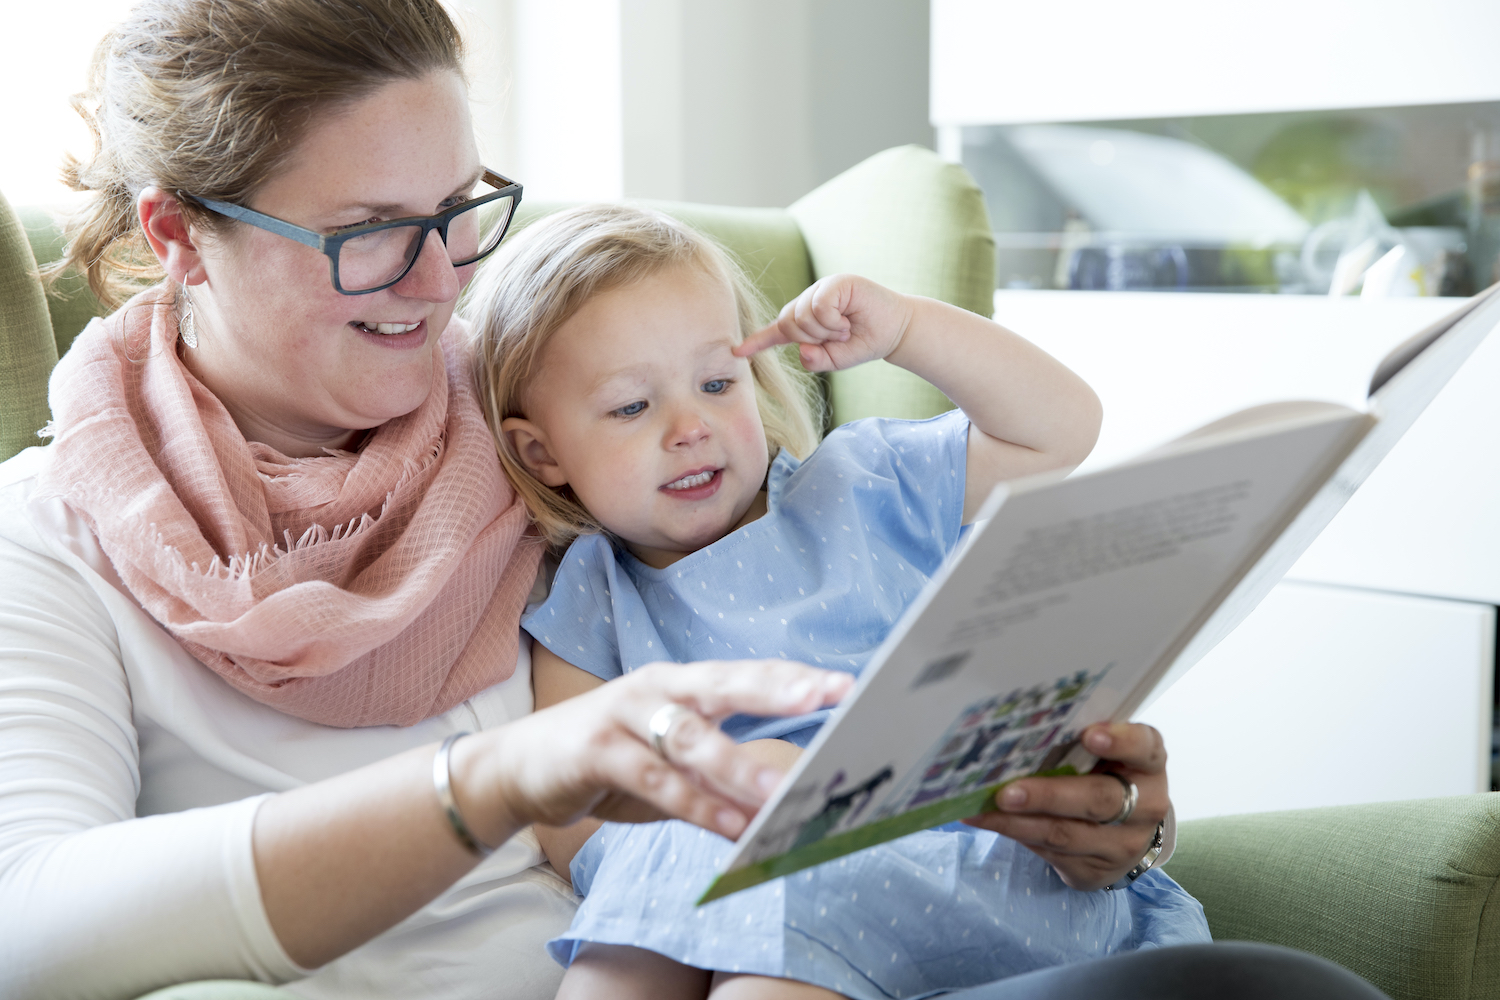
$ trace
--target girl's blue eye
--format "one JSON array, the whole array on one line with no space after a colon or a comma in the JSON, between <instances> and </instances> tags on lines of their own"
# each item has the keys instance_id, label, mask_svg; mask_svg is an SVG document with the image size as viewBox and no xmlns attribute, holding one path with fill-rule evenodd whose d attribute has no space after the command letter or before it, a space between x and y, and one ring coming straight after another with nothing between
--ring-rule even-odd
<instances>
[{"instance_id":1,"label":"girl's blue eye","mask_svg":"<svg viewBox=\"0 0 1500 1000\"><path fill-rule=\"evenodd\" d=\"M715 379L707 382L701 387L703 391L714 394L719 394L727 391L731 384L731 380L723 379Z\"/></svg>"},{"instance_id":2,"label":"girl's blue eye","mask_svg":"<svg viewBox=\"0 0 1500 1000\"><path fill-rule=\"evenodd\" d=\"M637 415L645 410L647 405L645 401L635 401L614 411L616 415L624 416L628 417Z\"/></svg>"}]
</instances>

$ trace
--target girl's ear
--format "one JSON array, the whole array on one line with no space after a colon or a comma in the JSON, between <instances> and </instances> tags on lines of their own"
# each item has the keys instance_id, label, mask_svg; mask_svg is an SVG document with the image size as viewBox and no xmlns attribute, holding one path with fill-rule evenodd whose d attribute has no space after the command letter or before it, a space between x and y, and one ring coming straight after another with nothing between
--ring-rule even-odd
<instances>
[{"instance_id":1,"label":"girl's ear","mask_svg":"<svg viewBox=\"0 0 1500 1000\"><path fill-rule=\"evenodd\" d=\"M175 196L159 188L149 187L142 191L137 200L137 209L141 227L150 246L169 278L178 284L186 286L202 283L208 278L187 217L182 213L180 204Z\"/></svg>"},{"instance_id":2,"label":"girl's ear","mask_svg":"<svg viewBox=\"0 0 1500 1000\"><path fill-rule=\"evenodd\" d=\"M567 479L547 445L544 432L541 428L525 418L513 417L502 420L501 432L509 442L516 455L535 478L546 486L555 488L567 485Z\"/></svg>"}]
</instances>

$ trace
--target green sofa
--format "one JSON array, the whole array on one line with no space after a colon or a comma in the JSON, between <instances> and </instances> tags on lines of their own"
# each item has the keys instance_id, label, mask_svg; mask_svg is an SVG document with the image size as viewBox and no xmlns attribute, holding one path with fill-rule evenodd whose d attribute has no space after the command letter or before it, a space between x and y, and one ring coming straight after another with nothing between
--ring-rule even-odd
<instances>
[{"instance_id":1,"label":"green sofa","mask_svg":"<svg viewBox=\"0 0 1500 1000\"><path fill-rule=\"evenodd\" d=\"M1220 818L1183 823L1168 871L1202 902L1215 937L1281 944L1320 954L1367 978L1396 1000L1500 998L1500 794ZM934 296L988 316L994 285L994 246L982 197L965 171L916 146L881 152L785 209L742 209L683 204L656 205L719 239L735 253L774 304L784 303L822 274L856 271L903 291ZM76 280L46 297L33 276L33 260L55 260L62 240L46 213L22 211L19 218L0 199L0 459L36 441L35 432L46 420L45 376L98 306ZM951 406L935 389L901 369L878 363L834 375L827 385L834 423L869 415L927 417ZM152 1000L269 1000L290 994L258 984L222 982L179 985L151 994ZM557 206L523 203L518 225Z\"/></svg>"}]
</instances>

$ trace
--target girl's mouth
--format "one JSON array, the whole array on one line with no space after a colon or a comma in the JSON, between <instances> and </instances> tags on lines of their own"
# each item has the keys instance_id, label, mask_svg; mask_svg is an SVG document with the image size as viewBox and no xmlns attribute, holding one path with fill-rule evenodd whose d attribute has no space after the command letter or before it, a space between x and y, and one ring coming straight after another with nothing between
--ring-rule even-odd
<instances>
[{"instance_id":1,"label":"girl's mouth","mask_svg":"<svg viewBox=\"0 0 1500 1000\"><path fill-rule=\"evenodd\" d=\"M675 498L690 500L704 499L716 493L722 482L722 469L703 469L682 476L658 489Z\"/></svg>"}]
</instances>

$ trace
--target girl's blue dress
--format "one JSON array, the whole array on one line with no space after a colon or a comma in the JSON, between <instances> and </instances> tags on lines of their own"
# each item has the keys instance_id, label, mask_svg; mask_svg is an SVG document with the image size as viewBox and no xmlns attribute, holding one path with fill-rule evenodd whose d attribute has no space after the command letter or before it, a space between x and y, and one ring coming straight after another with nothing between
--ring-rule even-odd
<instances>
[{"instance_id":1,"label":"girl's blue dress","mask_svg":"<svg viewBox=\"0 0 1500 1000\"><path fill-rule=\"evenodd\" d=\"M585 898L568 933L548 944L553 957L567 965L585 941L644 947L695 967L799 979L857 998L912 998L1123 950L1210 940L1201 907L1163 872L1152 870L1123 892L1080 892L1066 888L1046 863L1008 839L958 824L918 833L695 908L728 849L728 840L674 820L646 825L605 824L572 861L573 885ZM650 662L777 656L857 673L960 538L969 421L957 410L927 421L861 420L835 429L805 463L783 452L771 465L765 516L660 571L645 565L601 534L577 538L561 562L548 598L523 616L523 628L562 658L606 680ZM787 719L734 716L723 727L736 740L780 737L805 747L828 712Z\"/></svg>"}]
</instances>

